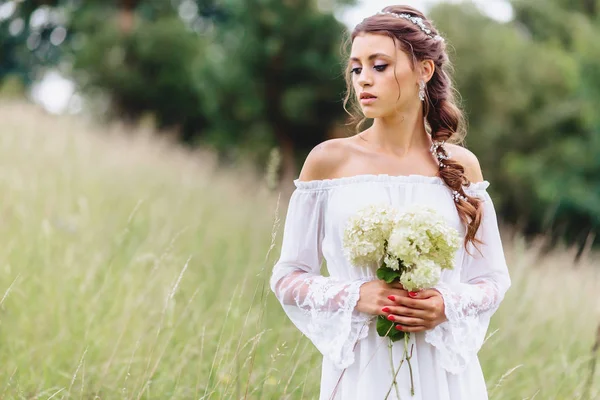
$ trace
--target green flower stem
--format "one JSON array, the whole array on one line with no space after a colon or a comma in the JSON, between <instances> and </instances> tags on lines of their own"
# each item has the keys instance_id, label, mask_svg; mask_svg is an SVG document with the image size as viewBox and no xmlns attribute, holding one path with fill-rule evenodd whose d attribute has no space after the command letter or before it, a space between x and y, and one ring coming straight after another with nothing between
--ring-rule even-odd
<instances>
[{"instance_id":1,"label":"green flower stem","mask_svg":"<svg viewBox=\"0 0 600 400\"><path fill-rule=\"evenodd\" d=\"M393 343L390 339L389 342L390 357L391 367L391 371L394 372L393 352ZM396 394L398 399L400 399L400 395L398 386L396 378L397 376L397 371L394 375L393 380L393 384L395 388ZM402 364L403 359L400 363ZM400 369L399 367L398 370Z\"/></svg>"},{"instance_id":2,"label":"green flower stem","mask_svg":"<svg viewBox=\"0 0 600 400\"><path fill-rule=\"evenodd\" d=\"M399 372L404 361L404 358L400 363L398 368L394 373L393 352L392 353L393 346L393 342L390 338L388 347L390 351L390 356L391 370L393 374L393 381L386 395L384 400L387 400L390 394L393 387L395 387L396 393L398 400L400 400L400 396L396 378Z\"/></svg>"},{"instance_id":3,"label":"green flower stem","mask_svg":"<svg viewBox=\"0 0 600 400\"><path fill-rule=\"evenodd\" d=\"M414 387L413 375L412 366L410 360L412 357L413 352L413 348L411 348L411 352L409 357L408 352L408 346L410 335L410 333L407 333L404 337L404 357L406 360L408 364L410 376L411 388L411 396L414 396L415 392Z\"/></svg>"}]
</instances>

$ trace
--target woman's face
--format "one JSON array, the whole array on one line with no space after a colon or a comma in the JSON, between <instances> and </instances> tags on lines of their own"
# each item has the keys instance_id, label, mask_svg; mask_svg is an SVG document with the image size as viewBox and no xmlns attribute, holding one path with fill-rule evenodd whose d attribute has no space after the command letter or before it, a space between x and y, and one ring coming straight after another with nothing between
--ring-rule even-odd
<instances>
[{"instance_id":1,"label":"woman's face","mask_svg":"<svg viewBox=\"0 0 600 400\"><path fill-rule=\"evenodd\" d=\"M384 35L367 33L360 33L353 41L349 65L354 90L365 117L370 118L389 117L401 111L405 111L420 106L420 100L418 94L419 88L418 84L419 78L418 73L413 70L409 57L404 51L397 49L392 38Z\"/></svg>"}]
</instances>

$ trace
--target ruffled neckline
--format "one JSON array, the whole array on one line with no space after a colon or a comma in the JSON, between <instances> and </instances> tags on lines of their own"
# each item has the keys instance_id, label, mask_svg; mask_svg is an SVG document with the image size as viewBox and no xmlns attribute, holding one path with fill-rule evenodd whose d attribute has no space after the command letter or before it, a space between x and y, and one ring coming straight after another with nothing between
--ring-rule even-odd
<instances>
[{"instance_id":1,"label":"ruffled neckline","mask_svg":"<svg viewBox=\"0 0 600 400\"><path fill-rule=\"evenodd\" d=\"M353 176L327 179L306 181L294 180L295 188L307 190L326 189L355 184L362 183L408 184L426 184L446 186L442 178L438 176L430 176L414 174L408 175L371 174L370 174L362 174ZM490 183L486 180L480 182L472 183L465 189L469 190L484 190L488 188Z\"/></svg>"}]
</instances>

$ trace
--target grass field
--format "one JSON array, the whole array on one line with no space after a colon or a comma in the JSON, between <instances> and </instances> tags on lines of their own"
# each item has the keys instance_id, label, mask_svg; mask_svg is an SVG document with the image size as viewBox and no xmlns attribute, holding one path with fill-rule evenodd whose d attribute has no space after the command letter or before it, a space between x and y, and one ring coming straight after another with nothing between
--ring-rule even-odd
<instances>
[{"instance_id":1,"label":"grass field","mask_svg":"<svg viewBox=\"0 0 600 400\"><path fill-rule=\"evenodd\" d=\"M319 393L320 355L285 316L266 284L273 264L277 259L285 208L284 200L269 192L261 180L239 170L216 170L210 153L186 151L152 137L150 130L95 126L74 118L49 116L29 105L0 102L0 189L3 196L0 211L0 398L14 399L243 399L315 399ZM502 306L493 319L490 336L480 355L492 399L580 399L587 388L596 329L600 321L600 255L591 252L576 266L569 248L542 254L536 246L516 237L504 241L514 283ZM600 399L600 372L589 389L589 399Z\"/></svg>"}]
</instances>

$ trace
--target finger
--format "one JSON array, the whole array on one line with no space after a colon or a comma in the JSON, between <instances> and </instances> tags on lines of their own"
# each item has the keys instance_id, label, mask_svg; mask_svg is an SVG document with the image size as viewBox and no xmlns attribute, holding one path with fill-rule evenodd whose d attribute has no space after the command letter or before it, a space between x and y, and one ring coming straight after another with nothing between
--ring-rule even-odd
<instances>
[{"instance_id":1,"label":"finger","mask_svg":"<svg viewBox=\"0 0 600 400\"><path fill-rule=\"evenodd\" d=\"M410 308L412 308L422 310L428 310L428 308L425 308L429 305L425 304L423 304L427 301L423 299L414 299L407 296L408 297L400 296L395 296L394 301L395 305L404 306Z\"/></svg>"},{"instance_id":2,"label":"finger","mask_svg":"<svg viewBox=\"0 0 600 400\"><path fill-rule=\"evenodd\" d=\"M426 324L426 323L427 322L422 319L418 318L408 317L396 315L388 315L388 320L401 324L403 326L422 326Z\"/></svg>"},{"instance_id":3,"label":"finger","mask_svg":"<svg viewBox=\"0 0 600 400\"><path fill-rule=\"evenodd\" d=\"M389 291L388 290L389 295L396 296L396 297L399 296L409 297L409 292L403 289L398 288L394 287L391 287Z\"/></svg>"},{"instance_id":4,"label":"finger","mask_svg":"<svg viewBox=\"0 0 600 400\"><path fill-rule=\"evenodd\" d=\"M438 300L432 297L423 299L418 299L407 297L397 297L395 303L399 305L424 311L431 312L436 310L436 304Z\"/></svg>"},{"instance_id":5,"label":"finger","mask_svg":"<svg viewBox=\"0 0 600 400\"><path fill-rule=\"evenodd\" d=\"M396 281L393 282L388 284L390 287L398 289L405 290L405 289L401 283Z\"/></svg>"},{"instance_id":6,"label":"finger","mask_svg":"<svg viewBox=\"0 0 600 400\"><path fill-rule=\"evenodd\" d=\"M424 290L408 292L409 297L416 299L426 299L432 297L441 295L440 292L435 289L424 289Z\"/></svg>"},{"instance_id":7,"label":"finger","mask_svg":"<svg viewBox=\"0 0 600 400\"><path fill-rule=\"evenodd\" d=\"M403 332L411 333L422 332L427 330L428 329L424 326L410 326L396 325L396 329Z\"/></svg>"},{"instance_id":8,"label":"finger","mask_svg":"<svg viewBox=\"0 0 600 400\"><path fill-rule=\"evenodd\" d=\"M428 311L402 306L394 306L392 307L385 307L389 310L388 312L389 314L402 316L413 317L424 319L427 319Z\"/></svg>"},{"instance_id":9,"label":"finger","mask_svg":"<svg viewBox=\"0 0 600 400\"><path fill-rule=\"evenodd\" d=\"M403 290L394 290L391 294L387 296L387 299L391 300L392 302L396 303L399 298L409 298L408 293L407 291Z\"/></svg>"}]
</instances>

